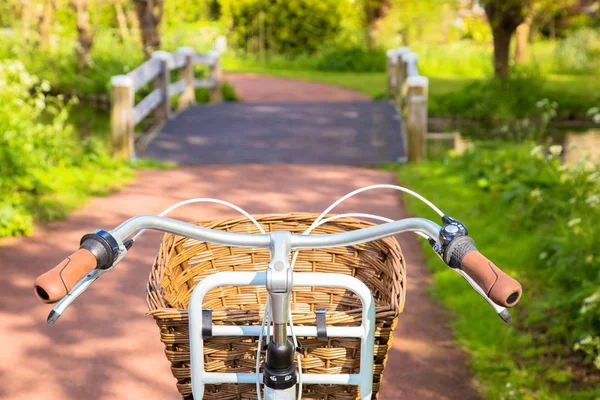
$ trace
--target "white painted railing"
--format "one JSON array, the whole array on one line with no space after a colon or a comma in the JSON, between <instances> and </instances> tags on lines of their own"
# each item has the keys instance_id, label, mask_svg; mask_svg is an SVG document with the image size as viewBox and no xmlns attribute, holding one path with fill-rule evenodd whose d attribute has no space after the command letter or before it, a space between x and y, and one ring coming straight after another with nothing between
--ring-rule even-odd
<instances>
[{"instance_id":1,"label":"white painted railing","mask_svg":"<svg viewBox=\"0 0 600 400\"><path fill-rule=\"evenodd\" d=\"M196 53L191 47L183 47L174 53L157 51L152 54L152 58L127 74L111 77L112 90L111 99L111 126L113 142L113 155L118 158L125 159L131 159L135 157L135 144L134 127L151 114L153 114L156 131L166 121L174 115L171 105L171 98L178 95L177 111L180 111L195 103L195 88L209 88L209 97L211 102L222 102L221 90L222 76L220 65L220 52L214 50L204 54ZM155 89L135 105L135 92L152 81ZM208 67L208 77L201 79L196 79L194 75L194 65L203 65ZM179 71L178 80L171 83L171 73L174 69Z\"/></svg>"}]
</instances>

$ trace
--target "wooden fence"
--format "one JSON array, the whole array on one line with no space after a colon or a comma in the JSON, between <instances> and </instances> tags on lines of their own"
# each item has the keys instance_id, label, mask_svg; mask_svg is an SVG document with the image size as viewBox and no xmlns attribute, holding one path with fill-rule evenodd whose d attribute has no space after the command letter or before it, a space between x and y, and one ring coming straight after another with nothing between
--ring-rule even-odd
<instances>
[{"instance_id":1,"label":"wooden fence","mask_svg":"<svg viewBox=\"0 0 600 400\"><path fill-rule=\"evenodd\" d=\"M404 123L408 144L407 142L408 161L419 161L426 158L428 85L428 78L420 75L418 68L418 55L405 46L387 51L387 75L388 95L394 102L398 110L404 117Z\"/></svg>"},{"instance_id":2,"label":"wooden fence","mask_svg":"<svg viewBox=\"0 0 600 400\"><path fill-rule=\"evenodd\" d=\"M176 111L180 111L195 103L195 88L208 88L211 102L222 102L221 91L222 75L220 65L220 51L211 51L206 54L196 53L192 48L182 47L177 52L155 51L149 60L127 74L111 77L112 90L111 99L111 126L114 157L122 159L135 159L136 138L135 133L135 126L152 114L154 125L152 131L157 132L164 123L174 115L171 104L171 98L179 95ZM153 82L153 90L135 105L135 92L151 81ZM194 65L208 66L208 77L201 79L194 78ZM171 82L171 74L172 70L178 70L178 80Z\"/></svg>"}]
</instances>

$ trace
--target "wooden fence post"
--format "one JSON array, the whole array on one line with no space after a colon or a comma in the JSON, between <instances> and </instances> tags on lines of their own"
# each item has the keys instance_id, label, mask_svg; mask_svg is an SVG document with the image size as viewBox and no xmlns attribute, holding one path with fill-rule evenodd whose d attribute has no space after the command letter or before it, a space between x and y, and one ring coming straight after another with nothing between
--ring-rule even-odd
<instances>
[{"instance_id":1,"label":"wooden fence post","mask_svg":"<svg viewBox=\"0 0 600 400\"><path fill-rule=\"evenodd\" d=\"M216 38L214 45L214 50L215 50L221 54L225 52L227 48L227 40L225 36L220 36Z\"/></svg>"},{"instance_id":2,"label":"wooden fence post","mask_svg":"<svg viewBox=\"0 0 600 400\"><path fill-rule=\"evenodd\" d=\"M406 77L415 76L419 76L418 72L417 63L419 59L419 55L411 51L408 51L402 55L402 58L406 67L405 74Z\"/></svg>"},{"instance_id":3,"label":"wooden fence post","mask_svg":"<svg viewBox=\"0 0 600 400\"><path fill-rule=\"evenodd\" d=\"M209 78L215 82L214 86L210 88L209 94L209 98L211 103L217 103L222 102L222 73L220 63L220 52L213 50L207 53L211 60L211 64L209 68Z\"/></svg>"},{"instance_id":4,"label":"wooden fence post","mask_svg":"<svg viewBox=\"0 0 600 400\"><path fill-rule=\"evenodd\" d=\"M178 101L178 110L180 111L196 103L195 97L194 78L194 73L193 56L195 53L194 49L190 47L180 47L177 52L185 57L185 64L179 73L179 79L185 81L185 88Z\"/></svg>"},{"instance_id":5,"label":"wooden fence post","mask_svg":"<svg viewBox=\"0 0 600 400\"><path fill-rule=\"evenodd\" d=\"M406 105L406 127L408 143L408 158L410 162L420 161L426 158L427 150L426 146L427 126L427 107L428 85L428 78L421 76L409 76L406 81L407 87L407 93L405 101Z\"/></svg>"},{"instance_id":6,"label":"wooden fence post","mask_svg":"<svg viewBox=\"0 0 600 400\"><path fill-rule=\"evenodd\" d=\"M395 99L396 95L397 75L396 71L398 63L398 56L395 49L386 51L386 65L387 87L387 96L391 99Z\"/></svg>"},{"instance_id":7,"label":"wooden fence post","mask_svg":"<svg viewBox=\"0 0 600 400\"><path fill-rule=\"evenodd\" d=\"M408 47L403 47L396 50L399 56L397 72L397 80L399 84L397 91L396 98L397 102L396 103L398 108L402 110L404 99L404 86L409 75L408 72L408 64L410 61L413 54Z\"/></svg>"},{"instance_id":8,"label":"wooden fence post","mask_svg":"<svg viewBox=\"0 0 600 400\"><path fill-rule=\"evenodd\" d=\"M132 78L126 75L119 75L111 78L111 122L112 146L113 158L128 160L135 158L134 139L133 109L134 105L134 97L133 82Z\"/></svg>"},{"instance_id":9,"label":"wooden fence post","mask_svg":"<svg viewBox=\"0 0 600 400\"><path fill-rule=\"evenodd\" d=\"M161 66L160 71L154 80L154 88L162 90L163 96L161 103L157 107L154 113L157 120L157 125L172 117L169 92L170 76L170 66L174 64L170 53L165 51L156 51L152 53L152 58L158 60Z\"/></svg>"}]
</instances>

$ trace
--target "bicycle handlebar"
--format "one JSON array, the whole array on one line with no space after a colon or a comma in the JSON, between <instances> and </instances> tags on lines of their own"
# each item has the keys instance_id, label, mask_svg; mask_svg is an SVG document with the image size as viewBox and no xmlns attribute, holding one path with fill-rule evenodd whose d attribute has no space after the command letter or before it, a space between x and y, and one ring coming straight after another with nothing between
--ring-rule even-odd
<instances>
[{"instance_id":1,"label":"bicycle handlebar","mask_svg":"<svg viewBox=\"0 0 600 400\"><path fill-rule=\"evenodd\" d=\"M444 229L434 222L421 218L409 218L344 233L308 235L290 234L286 245L289 249L334 247L354 245L406 232L422 232L429 236L431 244L447 265L467 275L475 284L474 288L494 307L504 320L508 322L502 313L507 311L502 307L513 307L521 297L521 285L503 272L477 250L472 239L467 234L466 229L457 221L448 217L444 222ZM81 248L56 267L36 279L35 290L38 297L48 304L63 299L81 278L82 289L77 289L77 296L89 286L100 274L88 274L96 267L102 274L119 262L133 241L126 239L137 231L144 229L154 229L212 243L231 246L265 248L272 246L272 234L244 234L214 230L164 217L151 215L143 215L129 219L110 232L100 231L84 236ZM70 296L56 306L60 310L64 310L76 297ZM448 232L459 232L456 236L448 236ZM461 229L447 229L451 224Z\"/></svg>"},{"instance_id":2,"label":"bicycle handlebar","mask_svg":"<svg viewBox=\"0 0 600 400\"><path fill-rule=\"evenodd\" d=\"M513 307L520 299L522 292L522 288L520 284L497 267L494 263L489 260L478 251L472 251L465 255L461 263L461 269L466 273L485 291L489 298L497 304L506 307Z\"/></svg>"},{"instance_id":3,"label":"bicycle handlebar","mask_svg":"<svg viewBox=\"0 0 600 400\"><path fill-rule=\"evenodd\" d=\"M110 232L117 239L123 241L137 231L144 229L154 229L212 243L230 246L262 248L268 248L270 244L270 235L260 234L247 234L228 232L206 228L169 218L151 215L141 215L127 220ZM432 237L437 237L441 228L438 224L423 218L408 218L370 227L342 233L330 234L314 234L308 235L292 234L290 238L290 245L292 249L305 248L324 248L357 244L379 239L401 233L408 232L421 231Z\"/></svg>"},{"instance_id":4,"label":"bicycle handlebar","mask_svg":"<svg viewBox=\"0 0 600 400\"><path fill-rule=\"evenodd\" d=\"M513 307L520 299L522 292L522 288L520 284L501 270L492 262L484 256L478 251L472 238L468 236L461 236L454 239L447 247L444 254L444 260L451 268L458 268L462 270L476 282L493 302L504 307Z\"/></svg>"},{"instance_id":5,"label":"bicycle handlebar","mask_svg":"<svg viewBox=\"0 0 600 400\"><path fill-rule=\"evenodd\" d=\"M97 260L93 253L89 250L84 248L80 248L52 269L41 275L35 280L34 287L37 297L46 303L54 303L65 297L74 286L97 266Z\"/></svg>"}]
</instances>

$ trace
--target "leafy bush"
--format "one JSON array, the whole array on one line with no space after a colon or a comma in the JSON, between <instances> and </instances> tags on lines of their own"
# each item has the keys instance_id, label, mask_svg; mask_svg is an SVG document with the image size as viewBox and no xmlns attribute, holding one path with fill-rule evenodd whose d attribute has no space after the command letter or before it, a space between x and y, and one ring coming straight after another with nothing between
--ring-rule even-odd
<instances>
[{"instance_id":1,"label":"leafy bush","mask_svg":"<svg viewBox=\"0 0 600 400\"><path fill-rule=\"evenodd\" d=\"M517 69L505 80L491 78L471 83L458 93L450 93L438 100L450 114L459 115L470 119L481 120L488 120L496 122L528 117L536 112L536 102L543 97L544 78L534 70L528 69Z\"/></svg>"},{"instance_id":2,"label":"leafy bush","mask_svg":"<svg viewBox=\"0 0 600 400\"><path fill-rule=\"evenodd\" d=\"M35 216L47 221L65 217L67 211L80 204L87 195L106 193L130 174L124 164L113 162L97 140L89 138L80 145L74 136L72 127L66 123L70 107L64 104L62 98L47 95L51 85L27 72L21 62L8 60L0 63L0 160L0 236L6 236L30 233Z\"/></svg>"},{"instance_id":3,"label":"leafy bush","mask_svg":"<svg viewBox=\"0 0 600 400\"><path fill-rule=\"evenodd\" d=\"M264 28L264 46L277 53L292 55L311 53L323 48L325 44L333 40L341 28L341 19L340 2L336 0L276 0L272 1L264 0L232 0L223 3L222 7L225 19L229 19L232 27L231 37L232 41L238 48L257 52L262 44L258 43L260 30ZM264 22L261 29L260 13L264 13Z\"/></svg>"},{"instance_id":4,"label":"leafy bush","mask_svg":"<svg viewBox=\"0 0 600 400\"><path fill-rule=\"evenodd\" d=\"M400 181L433 201L439 198L444 211L466 223L479 248L500 266L523 283L524 293L521 303L512 311L514 318L512 326L503 325L484 302L473 293L458 275L440 266L439 260L426 243L425 256L432 267L434 278L433 293L439 301L453 311L452 323L459 342L471 354L471 365L489 399L595 399L600 393L597 384L600 380L599 350L600 334L600 255L597 243L600 232L597 223L600 217L600 168L584 160L575 165L562 165L559 160L562 146L538 146L532 143L512 144L488 141L479 143L462 155L451 154L442 160L399 167ZM419 215L427 215L428 207L407 198L408 210Z\"/></svg>"},{"instance_id":5,"label":"leafy bush","mask_svg":"<svg viewBox=\"0 0 600 400\"><path fill-rule=\"evenodd\" d=\"M592 29L582 29L575 32L563 39L557 47L555 53L555 62L557 69L563 73L582 74L597 73L600 69L599 63L600 57L600 32Z\"/></svg>"},{"instance_id":6,"label":"leafy bush","mask_svg":"<svg viewBox=\"0 0 600 400\"><path fill-rule=\"evenodd\" d=\"M481 144L474 149L455 159L452 163L470 181L476 182L481 189L498 194L501 200L516 205L515 214L508 217L516 224L536 235L538 256L537 267L527 272L529 284L535 287L539 298L529 306L527 324L536 329L540 343L564 343L586 351L600 370L600 273L600 254L597 241L600 233L597 223L600 219L600 167L587 160L581 160L577 165L563 165L559 158L563 149L558 144L548 147L530 145L518 146L494 143L490 145Z\"/></svg>"}]
</instances>

